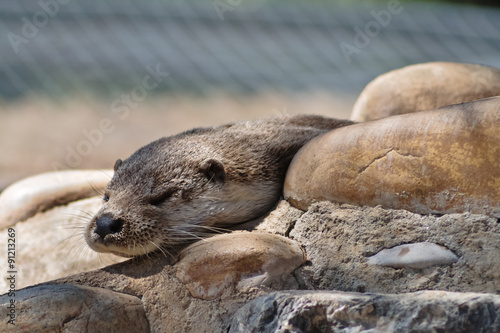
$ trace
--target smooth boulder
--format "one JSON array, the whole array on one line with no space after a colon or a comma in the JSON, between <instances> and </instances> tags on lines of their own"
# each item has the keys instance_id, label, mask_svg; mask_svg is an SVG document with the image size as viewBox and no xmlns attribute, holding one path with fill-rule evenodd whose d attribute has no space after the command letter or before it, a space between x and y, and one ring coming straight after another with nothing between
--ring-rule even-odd
<instances>
[{"instance_id":1,"label":"smooth boulder","mask_svg":"<svg viewBox=\"0 0 500 333\"><path fill-rule=\"evenodd\" d=\"M369 121L393 115L411 113L417 111L430 110L448 105L462 103L500 95L500 69L482 65L447 62L431 62L420 64L412 65L380 75L367 85L358 98L353 108L351 120L358 121Z\"/></svg>"},{"instance_id":2,"label":"smooth boulder","mask_svg":"<svg viewBox=\"0 0 500 333\"><path fill-rule=\"evenodd\" d=\"M284 188L285 198L296 207L305 210L311 203L325 200L364 206L381 205L386 208L403 209L421 214L439 214L468 212L500 217L500 96L428 111L394 116L375 121L357 124L333 130L311 141L296 154L287 172Z\"/></svg>"},{"instance_id":3,"label":"smooth boulder","mask_svg":"<svg viewBox=\"0 0 500 333\"><path fill-rule=\"evenodd\" d=\"M16 268L20 278L16 282L16 287L21 288L81 272L100 268L126 259L109 253L105 254L93 251L88 247L83 238L83 230L92 213L98 210L102 203L102 196L85 199L54 207L46 211L38 213L24 221L5 229L0 229L0 233L7 237L0 237L0 247L6 249L15 239L15 259L19 264ZM7 279L0 279L0 290L7 290L8 283ZM9 242L8 234L14 235ZM14 232L8 232L9 228L13 228Z\"/></svg>"},{"instance_id":4,"label":"smooth boulder","mask_svg":"<svg viewBox=\"0 0 500 333\"><path fill-rule=\"evenodd\" d=\"M119 332L123 333L128 332L150 332L150 328L142 302L138 297L100 288L64 284L62 285L54 285L38 286L17 291L11 295L7 294L0 296L0 313L2 317L0 324L0 332Z\"/></svg>"},{"instance_id":5,"label":"smooth boulder","mask_svg":"<svg viewBox=\"0 0 500 333\"><path fill-rule=\"evenodd\" d=\"M36 175L19 181L6 188L0 195L0 228L9 227L20 221L24 221L39 212L45 211L53 207L63 205L70 202L94 196L103 190L113 175L113 170L68 170L66 171L53 172Z\"/></svg>"},{"instance_id":6,"label":"smooth boulder","mask_svg":"<svg viewBox=\"0 0 500 333\"><path fill-rule=\"evenodd\" d=\"M235 233L219 235L198 242L185 249L181 254L181 259L176 266L178 279L185 283L192 296L208 300L221 296L224 291L235 286L239 288L256 286L268 283L274 279L284 274L290 273L306 261L305 255L299 244L294 241L284 237L265 233L235 232Z\"/></svg>"}]
</instances>

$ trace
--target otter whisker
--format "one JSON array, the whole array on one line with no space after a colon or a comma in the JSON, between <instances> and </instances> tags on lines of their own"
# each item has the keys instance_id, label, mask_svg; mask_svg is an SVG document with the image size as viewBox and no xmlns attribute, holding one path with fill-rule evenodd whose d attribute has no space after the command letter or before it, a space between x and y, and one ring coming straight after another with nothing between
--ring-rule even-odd
<instances>
[{"instance_id":1,"label":"otter whisker","mask_svg":"<svg viewBox=\"0 0 500 333\"><path fill-rule=\"evenodd\" d=\"M88 221L88 220L93 218L94 214L85 210L76 210L76 212L72 213L66 213L65 215L70 218L70 221L73 218L77 220L83 221L86 225Z\"/></svg>"},{"instance_id":2,"label":"otter whisker","mask_svg":"<svg viewBox=\"0 0 500 333\"><path fill-rule=\"evenodd\" d=\"M83 210L79 210L79 212L89 217L90 218L92 218L94 216L95 212L93 213L87 211L82 209Z\"/></svg>"},{"instance_id":3,"label":"otter whisker","mask_svg":"<svg viewBox=\"0 0 500 333\"><path fill-rule=\"evenodd\" d=\"M143 249L143 253L141 254L148 258L153 259L159 259L162 255L162 254L155 250L158 249L158 246L153 242L149 240L148 239L148 243L152 244L154 247L154 249L152 251L149 247L142 245L141 246ZM165 256L164 252L163 255L164 256Z\"/></svg>"},{"instance_id":4,"label":"otter whisker","mask_svg":"<svg viewBox=\"0 0 500 333\"><path fill-rule=\"evenodd\" d=\"M110 173L105 172L105 170L97 170L99 171L106 176L111 180L112 179L112 175L108 174Z\"/></svg>"},{"instance_id":5,"label":"otter whisker","mask_svg":"<svg viewBox=\"0 0 500 333\"><path fill-rule=\"evenodd\" d=\"M68 213L64 215L68 215L66 216L70 217L84 218L87 219L91 218L94 216L90 213L82 210L81 211L73 213Z\"/></svg>"},{"instance_id":6,"label":"otter whisker","mask_svg":"<svg viewBox=\"0 0 500 333\"><path fill-rule=\"evenodd\" d=\"M137 248L137 244L136 246L137 241L135 239L132 246L132 250L131 248L132 251ZM142 244L139 244L139 246L142 250L142 253L146 254L147 252ZM130 246L129 249L130 251Z\"/></svg>"},{"instance_id":7,"label":"otter whisker","mask_svg":"<svg viewBox=\"0 0 500 333\"><path fill-rule=\"evenodd\" d=\"M102 196L104 195L104 190L98 188L91 183L89 181L89 185L97 195Z\"/></svg>"},{"instance_id":8,"label":"otter whisker","mask_svg":"<svg viewBox=\"0 0 500 333\"><path fill-rule=\"evenodd\" d=\"M72 213L69 213L69 212L65 214L67 217L74 217L84 219L88 219L92 217L92 214L89 213L82 210L83 211L76 211Z\"/></svg>"},{"instance_id":9,"label":"otter whisker","mask_svg":"<svg viewBox=\"0 0 500 333\"><path fill-rule=\"evenodd\" d=\"M88 185L92 188L94 192L101 196L104 194L104 191L96 186L88 179L87 180ZM112 178L111 175L110 175L103 170L98 170L108 178L110 179Z\"/></svg>"},{"instance_id":10,"label":"otter whisker","mask_svg":"<svg viewBox=\"0 0 500 333\"><path fill-rule=\"evenodd\" d=\"M197 225L196 228L206 229L212 231L216 232L217 233L223 233L231 231L230 229L226 228L210 226Z\"/></svg>"},{"instance_id":11,"label":"otter whisker","mask_svg":"<svg viewBox=\"0 0 500 333\"><path fill-rule=\"evenodd\" d=\"M68 230L84 231L85 229L85 225L81 224L69 223L63 223L59 226L63 229Z\"/></svg>"},{"instance_id":12,"label":"otter whisker","mask_svg":"<svg viewBox=\"0 0 500 333\"><path fill-rule=\"evenodd\" d=\"M170 256L171 258L175 258L169 251L163 248L154 242L150 240L149 242L161 251L163 255L167 258Z\"/></svg>"},{"instance_id":13,"label":"otter whisker","mask_svg":"<svg viewBox=\"0 0 500 333\"><path fill-rule=\"evenodd\" d=\"M175 229L176 232L186 235L191 236L195 239L203 239L196 233L185 230L179 229Z\"/></svg>"},{"instance_id":14,"label":"otter whisker","mask_svg":"<svg viewBox=\"0 0 500 333\"><path fill-rule=\"evenodd\" d=\"M77 219L72 221L66 221L62 223L61 223L60 227L64 229L85 229L86 223L87 225L88 220L87 218L77 217Z\"/></svg>"},{"instance_id":15,"label":"otter whisker","mask_svg":"<svg viewBox=\"0 0 500 333\"><path fill-rule=\"evenodd\" d=\"M170 242L171 245L176 245L185 242L187 242L195 240L205 240L202 237L193 235L194 236L187 237L179 236L175 236L175 239Z\"/></svg>"}]
</instances>

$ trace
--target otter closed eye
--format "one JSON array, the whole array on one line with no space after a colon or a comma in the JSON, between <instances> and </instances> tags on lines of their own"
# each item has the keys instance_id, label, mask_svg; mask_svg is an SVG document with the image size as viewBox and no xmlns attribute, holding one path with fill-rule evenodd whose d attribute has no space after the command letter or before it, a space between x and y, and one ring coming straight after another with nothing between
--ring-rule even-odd
<instances>
[{"instance_id":1,"label":"otter closed eye","mask_svg":"<svg viewBox=\"0 0 500 333\"><path fill-rule=\"evenodd\" d=\"M99 252L109 252L124 256L135 256L191 242L210 235L210 233L254 219L270 211L281 196L283 183L288 166L295 153L307 142L331 129L352 124L351 121L331 119L318 116L303 115L237 123L209 128L198 128L176 135L159 139L141 148L124 161L118 160L114 165L115 172L105 191L104 204L88 224L85 231L85 240L92 249Z\"/></svg>"},{"instance_id":2,"label":"otter closed eye","mask_svg":"<svg viewBox=\"0 0 500 333\"><path fill-rule=\"evenodd\" d=\"M176 190L174 189L170 189L157 196L150 199L149 202L150 204L154 206L158 206L162 204L167 200L169 199L175 194Z\"/></svg>"}]
</instances>

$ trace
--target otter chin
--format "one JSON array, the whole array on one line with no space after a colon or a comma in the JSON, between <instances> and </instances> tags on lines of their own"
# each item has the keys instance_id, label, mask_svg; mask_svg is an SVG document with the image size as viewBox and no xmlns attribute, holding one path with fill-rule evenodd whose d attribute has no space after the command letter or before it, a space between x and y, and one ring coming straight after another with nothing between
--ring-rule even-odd
<instances>
[{"instance_id":1,"label":"otter chin","mask_svg":"<svg viewBox=\"0 0 500 333\"><path fill-rule=\"evenodd\" d=\"M85 239L90 248L98 252L107 252L127 257L142 255L155 251L167 251L171 248L190 243L230 227L255 219L271 210L281 196L283 183L287 168L296 152L311 139L332 129L349 125L354 122L307 115L301 115L227 124L215 127L195 129L154 141L141 148L124 161L118 160L114 167L115 173L105 189L102 206L86 226Z\"/></svg>"}]
</instances>

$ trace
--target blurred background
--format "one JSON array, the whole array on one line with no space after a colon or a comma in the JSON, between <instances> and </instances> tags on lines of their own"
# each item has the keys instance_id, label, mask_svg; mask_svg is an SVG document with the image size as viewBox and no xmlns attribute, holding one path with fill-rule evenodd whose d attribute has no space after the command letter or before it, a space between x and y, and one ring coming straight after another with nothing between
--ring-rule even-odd
<instances>
[{"instance_id":1,"label":"blurred background","mask_svg":"<svg viewBox=\"0 0 500 333\"><path fill-rule=\"evenodd\" d=\"M0 2L0 191L12 182L32 174L48 171L85 168L111 168L117 158L125 158L141 146L162 136L174 134L193 127L214 125L232 121L287 114L312 113L348 119L353 104L365 85L380 74L411 64L433 61L468 62L500 67L500 11L496 1L453 1L442 3L427 1L228 0L182 1L154 0L143 1L119 0L19 0Z\"/></svg>"}]
</instances>

